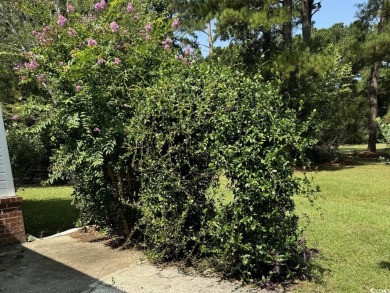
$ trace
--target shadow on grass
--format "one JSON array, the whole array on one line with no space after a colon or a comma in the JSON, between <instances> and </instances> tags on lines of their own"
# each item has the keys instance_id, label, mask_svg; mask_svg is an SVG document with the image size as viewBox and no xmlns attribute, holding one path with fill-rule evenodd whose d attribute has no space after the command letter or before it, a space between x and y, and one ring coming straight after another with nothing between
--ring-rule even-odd
<instances>
[{"instance_id":1,"label":"shadow on grass","mask_svg":"<svg viewBox=\"0 0 390 293\"><path fill-rule=\"evenodd\" d=\"M389 270L390 272L390 262L386 261L383 261L379 262L379 267L382 269Z\"/></svg>"},{"instance_id":2,"label":"shadow on grass","mask_svg":"<svg viewBox=\"0 0 390 293\"><path fill-rule=\"evenodd\" d=\"M311 249L316 252L312 257L313 257L309 262L309 269L310 273L309 280L316 283L317 284L324 284L324 279L326 275L331 273L333 271L328 267L326 267L324 263L322 262L327 260L328 259L317 250L315 249Z\"/></svg>"},{"instance_id":3,"label":"shadow on grass","mask_svg":"<svg viewBox=\"0 0 390 293\"><path fill-rule=\"evenodd\" d=\"M371 165L381 163L385 163L380 159L384 155L380 153L370 153L366 154L362 153L356 154L340 154L338 161L320 164L315 167L317 171L337 171L354 168L358 166Z\"/></svg>"},{"instance_id":4,"label":"shadow on grass","mask_svg":"<svg viewBox=\"0 0 390 293\"><path fill-rule=\"evenodd\" d=\"M43 237L52 235L74 227L78 217L78 212L76 208L71 205L71 200L65 199L30 200L28 199L24 199L22 205L25 227L26 233L38 237Z\"/></svg>"}]
</instances>

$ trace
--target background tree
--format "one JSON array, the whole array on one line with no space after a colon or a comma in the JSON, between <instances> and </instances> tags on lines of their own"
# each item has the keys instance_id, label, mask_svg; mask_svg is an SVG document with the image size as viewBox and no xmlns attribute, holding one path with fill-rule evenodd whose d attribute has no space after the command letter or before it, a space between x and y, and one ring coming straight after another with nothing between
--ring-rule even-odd
<instances>
[{"instance_id":1,"label":"background tree","mask_svg":"<svg viewBox=\"0 0 390 293\"><path fill-rule=\"evenodd\" d=\"M368 110L361 109L362 117L362 121L366 120L365 124L368 129L368 134L364 141L368 141L368 150L372 152L376 152L377 132L377 125L376 118L385 116L387 112L389 103L388 93L389 71L389 43L390 45L388 19L389 17L388 10L389 1L368 1L364 4L359 5L360 10L358 14L358 20L348 26L336 25L328 30L329 35L325 36L323 40L332 41L339 49L343 57L343 62L351 62L355 95L360 100L363 96L368 102Z\"/></svg>"},{"instance_id":2,"label":"background tree","mask_svg":"<svg viewBox=\"0 0 390 293\"><path fill-rule=\"evenodd\" d=\"M362 6L359 15L361 21L368 31L369 35L367 41L364 46L371 60L370 61L371 64L370 69L368 95L370 106L370 122L369 127L368 150L372 152L376 152L377 131L378 126L376 120L378 116L378 92L379 72L382 62L388 61L390 56L389 47L390 43L389 30L390 8L390 1L386 0L378 1L370 0L366 5Z\"/></svg>"}]
</instances>

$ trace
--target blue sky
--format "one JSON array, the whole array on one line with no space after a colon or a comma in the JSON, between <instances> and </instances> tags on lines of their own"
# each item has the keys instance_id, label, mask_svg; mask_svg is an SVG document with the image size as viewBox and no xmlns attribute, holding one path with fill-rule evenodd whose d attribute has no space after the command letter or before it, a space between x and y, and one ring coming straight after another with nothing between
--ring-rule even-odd
<instances>
[{"instance_id":1,"label":"blue sky","mask_svg":"<svg viewBox=\"0 0 390 293\"><path fill-rule=\"evenodd\" d=\"M364 0L321 0L321 8L318 12L314 14L313 19L316 28L330 28L333 24L342 22L347 25L354 21L357 10L356 4L367 2ZM207 40L204 34L202 32L199 36L199 42L202 44L207 44ZM201 46L203 56L208 54L208 50L205 46ZM215 45L218 46L223 46L223 43L217 41Z\"/></svg>"},{"instance_id":2,"label":"blue sky","mask_svg":"<svg viewBox=\"0 0 390 293\"><path fill-rule=\"evenodd\" d=\"M365 2L364 0L322 0L321 2L322 8L313 16L313 20L316 28L330 28L333 24L337 23L342 22L347 25L354 21L357 10L356 5Z\"/></svg>"}]
</instances>

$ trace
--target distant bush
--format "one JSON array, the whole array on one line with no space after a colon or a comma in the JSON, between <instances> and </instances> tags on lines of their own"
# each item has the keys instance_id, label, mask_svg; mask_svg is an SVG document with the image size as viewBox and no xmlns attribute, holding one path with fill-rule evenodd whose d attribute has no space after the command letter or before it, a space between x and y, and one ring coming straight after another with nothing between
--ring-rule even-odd
<instances>
[{"instance_id":1,"label":"distant bush","mask_svg":"<svg viewBox=\"0 0 390 293\"><path fill-rule=\"evenodd\" d=\"M24 185L40 183L42 181L47 179L48 175L48 156L47 151L39 136L26 134L16 129L12 129L7 132L7 140L10 156L12 171L16 188Z\"/></svg>"},{"instance_id":2,"label":"distant bush","mask_svg":"<svg viewBox=\"0 0 390 293\"><path fill-rule=\"evenodd\" d=\"M380 141L387 144L389 147L390 145L390 123L387 123L382 120L383 119L378 118L377 120L380 132Z\"/></svg>"}]
</instances>

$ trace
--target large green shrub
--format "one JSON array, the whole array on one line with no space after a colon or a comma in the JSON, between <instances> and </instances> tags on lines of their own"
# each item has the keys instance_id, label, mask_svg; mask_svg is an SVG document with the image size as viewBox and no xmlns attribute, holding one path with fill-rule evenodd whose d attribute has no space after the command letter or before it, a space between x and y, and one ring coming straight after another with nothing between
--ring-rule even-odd
<instances>
[{"instance_id":1,"label":"large green shrub","mask_svg":"<svg viewBox=\"0 0 390 293\"><path fill-rule=\"evenodd\" d=\"M119 0L108 5L103 1L97 3L92 14L68 7L68 13L58 17L50 27L45 27L37 34L40 44L26 56L27 60L18 71L25 81L35 77L49 93L49 98L32 96L25 105L41 113L34 129L47 129L56 148L52 156L51 181L60 178L76 178L75 200L81 212L82 220L95 223L126 235L133 242L142 241L155 260L176 260L209 257L217 268L228 274L250 279L269 275L283 277L299 270L298 259L304 246L298 237L297 218L294 214L293 194L301 191L301 181L294 177L293 168L308 143L302 136L307 127L305 123L297 123L296 113L288 109L279 92L279 82L265 83L260 77L248 78L241 72L227 68L217 62L208 64L194 61L189 48L182 48L174 38L178 22L157 17L142 0L132 4ZM230 204L220 205L210 191L212 186L216 186L221 175L228 177L234 198Z\"/></svg>"},{"instance_id":2,"label":"large green shrub","mask_svg":"<svg viewBox=\"0 0 390 293\"><path fill-rule=\"evenodd\" d=\"M223 106L218 114L212 117L212 123L216 127L209 137L210 151L213 163L217 170L223 171L229 181L229 186L234 196L232 202L220 208L214 221L209 222L212 242L209 248L205 246L205 251L211 251L216 266L228 274L241 276L247 279L259 278L271 275L275 278L292 274L301 265L300 256L305 245L299 240L298 229L298 219L294 212L293 194L302 192L303 180L294 176L294 165L305 162L302 154L311 142L303 138L308 126L306 123L298 123L297 113L289 108L280 94L278 84L265 83L258 77L251 79L239 75L229 80L230 94L221 100Z\"/></svg>"},{"instance_id":3,"label":"large green shrub","mask_svg":"<svg viewBox=\"0 0 390 293\"><path fill-rule=\"evenodd\" d=\"M212 66L199 64L190 66L180 63L161 68L160 77L157 82L140 92L138 107L135 110L135 114L128 128L127 145L130 151L135 153L133 165L140 175L140 203L142 214L140 224L147 243L157 257L179 259L185 257L191 251L195 254L199 253L200 233L203 223L213 214L213 205L208 200L206 195L212 180L216 172L210 169L211 158L209 149L205 142L206 138L214 129L211 118L216 112L217 95L226 94L226 91L218 91L218 83L226 81L219 78L219 71Z\"/></svg>"}]
</instances>

